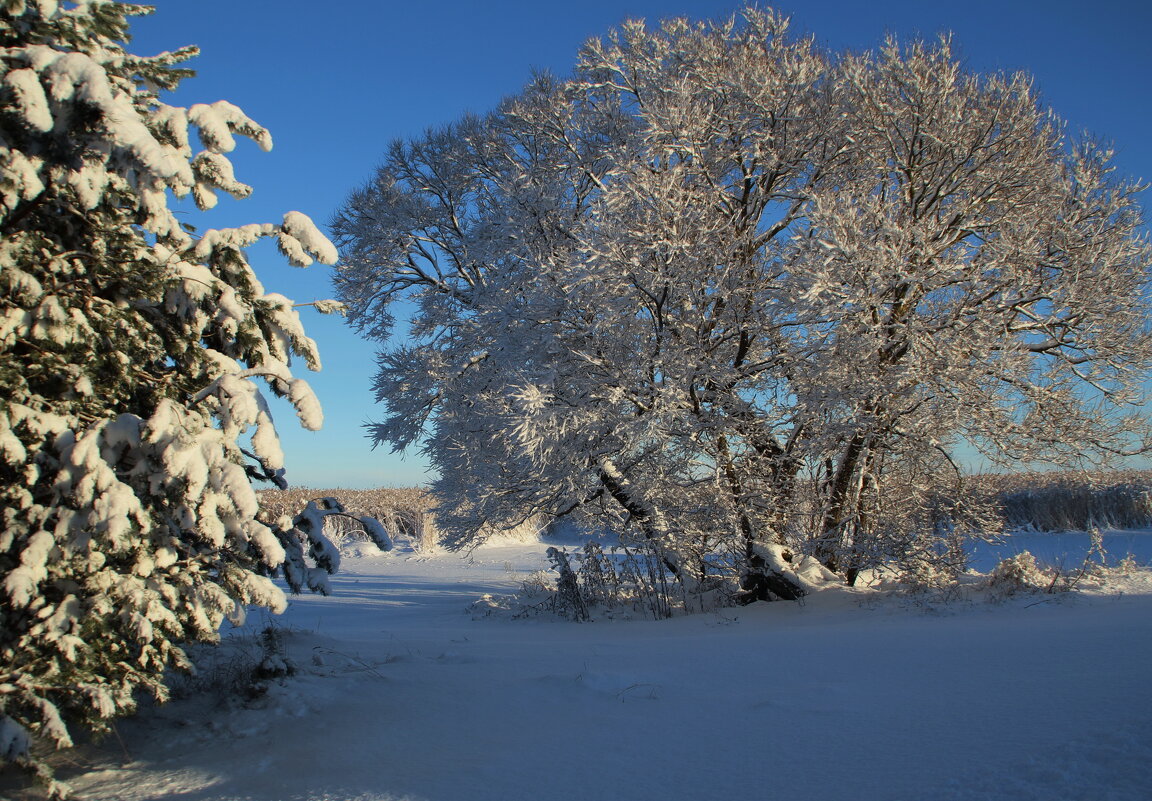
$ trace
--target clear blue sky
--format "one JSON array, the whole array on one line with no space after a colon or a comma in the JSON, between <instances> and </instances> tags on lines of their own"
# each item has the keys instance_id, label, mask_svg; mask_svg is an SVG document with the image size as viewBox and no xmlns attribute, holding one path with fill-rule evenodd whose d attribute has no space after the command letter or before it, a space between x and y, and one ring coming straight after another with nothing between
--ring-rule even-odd
<instances>
[{"instance_id":1,"label":"clear blue sky","mask_svg":"<svg viewBox=\"0 0 1152 801\"><path fill-rule=\"evenodd\" d=\"M324 227L351 189L367 181L389 142L453 120L467 112L483 113L527 82L533 68L567 74L582 43L632 16L655 20L671 16L714 18L729 15L740 3L714 0L476 0L325 0L156 0L157 14L135 21L131 51L145 55L192 44L203 51L191 65L198 71L169 101L183 105L227 98L271 131L276 145L270 154L243 143L233 157L239 178L255 186L251 199L222 202L210 215L191 211L188 221L200 228L278 221L286 210L302 210ZM1127 175L1152 179L1152 5L1145 0L1099 0L1089 3L1060 0L975 0L942 3L929 0L788 0L775 6L793 17L793 28L837 49L871 49L890 31L905 39L952 30L960 54L974 71L1025 69L1034 75L1043 97L1076 131L1087 130L1115 144L1118 168ZM402 457L371 447L360 426L383 415L369 391L377 345L361 340L338 319L305 311L305 325L322 350L323 372L308 377L324 406L327 420L321 433L302 431L287 406L274 410L287 453L289 482L312 487L409 486L424 483L426 465L417 453ZM330 297L329 268L291 269L270 246L253 249L252 260L267 288L303 302Z\"/></svg>"}]
</instances>

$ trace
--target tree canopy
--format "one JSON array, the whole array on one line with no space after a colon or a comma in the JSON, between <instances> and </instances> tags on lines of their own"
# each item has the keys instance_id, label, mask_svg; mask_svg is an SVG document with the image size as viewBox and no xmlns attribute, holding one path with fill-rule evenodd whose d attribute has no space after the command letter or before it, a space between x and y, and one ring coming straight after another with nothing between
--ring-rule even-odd
<instances>
[{"instance_id":1,"label":"tree canopy","mask_svg":"<svg viewBox=\"0 0 1152 801\"><path fill-rule=\"evenodd\" d=\"M1135 183L1114 174L1104 145L1070 137L1023 74L971 74L960 67L947 36L932 42L888 40L872 52L836 54L789 34L785 16L751 7L723 22L633 22L586 45L570 78L539 77L489 115L468 118L392 146L370 183L351 195L333 225L343 257L336 284L356 326L392 346L381 353L375 387L388 412L370 434L392 448L423 447L434 469L441 521L458 546L531 516L594 515L654 548L688 587L736 578L741 600L799 596L805 590L796 566L808 556L852 582L860 570L889 561L917 571L960 570L957 531L981 524L981 509L964 507L962 450L974 449L995 463L1104 461L1148 449L1148 426L1139 406L1149 366L1149 255ZM397 302L411 313L410 336L394 342Z\"/></svg>"}]
</instances>

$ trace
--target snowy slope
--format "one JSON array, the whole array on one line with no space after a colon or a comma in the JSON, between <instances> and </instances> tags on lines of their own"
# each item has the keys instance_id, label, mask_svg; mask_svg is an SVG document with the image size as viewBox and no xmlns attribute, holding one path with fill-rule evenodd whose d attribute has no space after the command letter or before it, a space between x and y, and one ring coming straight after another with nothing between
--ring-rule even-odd
<instances>
[{"instance_id":1,"label":"snowy slope","mask_svg":"<svg viewBox=\"0 0 1152 801\"><path fill-rule=\"evenodd\" d=\"M541 545L505 545L480 548L470 559L448 554L425 557L403 552L347 557L331 598L298 597L278 623L300 673L244 707L207 695L175 703L117 727L124 744L111 740L73 755L90 772L70 779L87 799L215 801L428 801L792 799L810 801L890 801L1012 799L1140 801L1152 797L1152 588L1146 575L1129 580L1124 592L1032 596L994 605L974 597L941 605L851 590L822 592L803 605L779 603L665 621L619 620L577 624L546 618L475 617L468 607L483 593L509 593L528 572L545 567Z\"/></svg>"}]
</instances>

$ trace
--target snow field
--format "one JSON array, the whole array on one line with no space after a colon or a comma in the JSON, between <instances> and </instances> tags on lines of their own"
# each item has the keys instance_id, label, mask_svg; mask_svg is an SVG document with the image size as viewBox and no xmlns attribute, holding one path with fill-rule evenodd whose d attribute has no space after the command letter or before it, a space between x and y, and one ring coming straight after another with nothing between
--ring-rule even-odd
<instances>
[{"instance_id":1,"label":"snow field","mask_svg":"<svg viewBox=\"0 0 1152 801\"><path fill-rule=\"evenodd\" d=\"M998 605L974 598L943 604L849 589L824 591L801 604L774 603L656 622L638 619L576 624L550 617L477 616L468 608L483 593L512 593L525 576L546 566L540 543L480 547L473 555L348 554L330 597L297 596L277 623L299 672L247 704L200 697L174 703L118 726L125 746L110 741L77 755L91 770L71 781L91 801L516 801L523 799L668 801L737 798L790 798L814 801L890 801L1015 799L1142 801L1152 785L1152 582L1142 573L1107 591L1020 597Z\"/></svg>"}]
</instances>

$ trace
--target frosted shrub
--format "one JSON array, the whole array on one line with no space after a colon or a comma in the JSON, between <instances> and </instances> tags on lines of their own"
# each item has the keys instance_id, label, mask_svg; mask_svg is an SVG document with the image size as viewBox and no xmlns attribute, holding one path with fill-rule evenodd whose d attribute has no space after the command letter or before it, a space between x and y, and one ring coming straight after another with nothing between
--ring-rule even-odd
<instances>
[{"instance_id":1,"label":"frosted shrub","mask_svg":"<svg viewBox=\"0 0 1152 801\"><path fill-rule=\"evenodd\" d=\"M572 568L568 554L564 551L551 546L547 551L547 555L552 568L557 573L555 594L553 605L555 610L569 616L578 621L585 621L589 619L588 609L580 583Z\"/></svg>"},{"instance_id":2,"label":"frosted shrub","mask_svg":"<svg viewBox=\"0 0 1152 801\"><path fill-rule=\"evenodd\" d=\"M195 672L174 674L166 681L173 699L181 699L208 696L223 704L251 701L264 695L272 684L296 673L297 667L286 653L286 631L272 623L257 631L235 632L218 644L198 646L188 652L196 667Z\"/></svg>"},{"instance_id":3,"label":"frosted shrub","mask_svg":"<svg viewBox=\"0 0 1152 801\"><path fill-rule=\"evenodd\" d=\"M607 552L595 541L585 544L579 552L574 553L550 546L547 552L553 576L552 586L547 588L549 595L538 607L545 606L554 613L578 621L591 620L595 609L609 611L626 610L659 619L670 617L677 610L686 609L685 595L674 580L670 579L660 557L649 549L614 547ZM537 578L529 585L525 585L521 593L530 597L539 594Z\"/></svg>"},{"instance_id":4,"label":"frosted shrub","mask_svg":"<svg viewBox=\"0 0 1152 801\"><path fill-rule=\"evenodd\" d=\"M1119 560L1111 570L1117 575L1124 576L1133 575L1142 570L1147 568L1147 565L1142 565L1133 554L1129 553Z\"/></svg>"},{"instance_id":5,"label":"frosted shrub","mask_svg":"<svg viewBox=\"0 0 1152 801\"><path fill-rule=\"evenodd\" d=\"M554 584L551 574L543 570L538 570L533 572L521 581L518 593L520 597L530 600L545 596L552 592Z\"/></svg>"},{"instance_id":6,"label":"frosted shrub","mask_svg":"<svg viewBox=\"0 0 1152 801\"><path fill-rule=\"evenodd\" d=\"M141 692L165 699L164 672L189 666L185 643L215 641L223 621L241 622L249 605L283 610L287 599L270 575L283 570L292 588L324 589L324 575L337 566L318 522L331 508L276 518L261 514L251 479L283 483L284 457L263 391L287 398L305 428L319 429L323 416L313 391L288 366L293 359L319 370L319 357L290 299L265 290L247 262L245 247L270 237L294 266L336 262L336 250L305 215L290 211L281 222L194 233L169 207L169 198L190 196L201 210L212 207L221 191L242 199L252 190L235 178L227 155L242 136L269 150L270 133L227 101L177 108L163 98L192 72L180 66L196 54L194 47L142 58L124 51L129 18L150 8L102 1L23 0L0 5L0 762L15 762L40 776L54 797L65 794L31 746L68 747L76 725L102 732L113 717L131 712Z\"/></svg>"},{"instance_id":7,"label":"frosted shrub","mask_svg":"<svg viewBox=\"0 0 1152 801\"><path fill-rule=\"evenodd\" d=\"M955 585L957 576L956 571L940 565L937 561L925 559L906 562L899 575L900 581L905 584L910 592L938 591Z\"/></svg>"},{"instance_id":8,"label":"frosted shrub","mask_svg":"<svg viewBox=\"0 0 1152 801\"><path fill-rule=\"evenodd\" d=\"M988 574L985 585L994 597L1003 599L1019 594L1048 590L1053 586L1052 577L1044 572L1037 563L1034 556L1027 550L1003 560Z\"/></svg>"}]
</instances>

